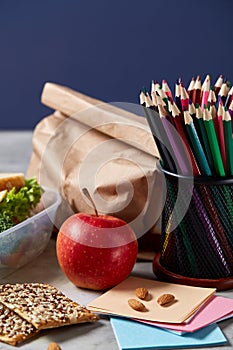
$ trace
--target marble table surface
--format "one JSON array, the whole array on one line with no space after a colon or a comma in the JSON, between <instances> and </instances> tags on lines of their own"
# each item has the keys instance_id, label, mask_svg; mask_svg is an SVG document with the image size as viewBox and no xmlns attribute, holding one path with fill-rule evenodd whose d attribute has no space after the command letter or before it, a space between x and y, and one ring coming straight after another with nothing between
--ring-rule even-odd
<instances>
[{"instance_id":1,"label":"marble table surface","mask_svg":"<svg viewBox=\"0 0 233 350\"><path fill-rule=\"evenodd\" d=\"M62 350L72 350L76 349L89 350L95 349L106 350L117 350L118 346L108 318L107 316L101 318L98 322L91 324L84 324L44 331L31 341L19 346L20 349L25 350L33 349L40 350L46 350L49 342L54 341L60 344ZM29 264L11 273L0 273L0 283L33 282L42 282L49 283L55 286L71 298L84 305L98 296L100 292L91 291L78 288L68 281L60 269L57 262L55 250L56 237L52 236L48 246L44 252L37 258ZM0 172L10 172L14 171L25 172L31 155L31 149L32 131L23 131L19 132L13 131L0 132ZM216 349L229 350L233 348L233 319L218 323L228 340L227 344L221 347L201 348L204 349ZM148 278L155 278L152 270L152 266L151 262L140 261L136 263L131 275ZM228 297L233 298L233 290L227 290L216 294ZM0 350L7 349L12 349L13 347L0 342Z\"/></svg>"}]
</instances>

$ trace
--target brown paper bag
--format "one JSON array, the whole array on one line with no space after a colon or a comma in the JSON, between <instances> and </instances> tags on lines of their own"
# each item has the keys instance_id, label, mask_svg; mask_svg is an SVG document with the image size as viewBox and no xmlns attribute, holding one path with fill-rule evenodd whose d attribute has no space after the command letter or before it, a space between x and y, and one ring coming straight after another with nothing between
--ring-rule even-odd
<instances>
[{"instance_id":1,"label":"brown paper bag","mask_svg":"<svg viewBox=\"0 0 233 350\"><path fill-rule=\"evenodd\" d=\"M86 212L93 213L93 209L82 193L81 188L87 187L95 202L99 212L120 217L131 225L139 238L149 231L159 232L159 223L162 207L162 178L155 167L158 159L158 152L145 118L139 116L115 105L105 103L89 97L65 87L50 83L46 83L42 95L42 103L56 110L53 114L41 120L34 130L33 141L33 150L31 159L26 176L36 176L41 185L52 188L60 192L66 205L66 209L62 211L61 222L72 212Z\"/></svg>"}]
</instances>

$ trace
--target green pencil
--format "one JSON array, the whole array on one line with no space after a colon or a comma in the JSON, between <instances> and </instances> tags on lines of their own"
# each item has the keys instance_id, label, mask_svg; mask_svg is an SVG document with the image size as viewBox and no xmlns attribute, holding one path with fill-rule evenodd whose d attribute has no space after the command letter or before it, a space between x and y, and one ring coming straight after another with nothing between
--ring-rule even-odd
<instances>
[{"instance_id":1,"label":"green pencil","mask_svg":"<svg viewBox=\"0 0 233 350\"><path fill-rule=\"evenodd\" d=\"M202 175L204 175L211 176L212 174L205 154L200 141L193 122L193 119L190 114L189 111L184 111L184 119L185 125L192 147L197 163L198 163L201 170Z\"/></svg>"},{"instance_id":2,"label":"green pencil","mask_svg":"<svg viewBox=\"0 0 233 350\"><path fill-rule=\"evenodd\" d=\"M231 117L229 112L226 107L222 118L222 119L224 130L224 139L225 143L226 159L227 171L228 175L233 175L233 149L232 130Z\"/></svg>"},{"instance_id":3,"label":"green pencil","mask_svg":"<svg viewBox=\"0 0 233 350\"><path fill-rule=\"evenodd\" d=\"M209 143L214 163L215 170L217 174L217 175L222 176L220 177L225 176L225 172L222 160L219 146L214 126L211 114L210 113L206 107L204 108L203 117L204 123L206 130Z\"/></svg>"},{"instance_id":4,"label":"green pencil","mask_svg":"<svg viewBox=\"0 0 233 350\"><path fill-rule=\"evenodd\" d=\"M199 137L206 155L210 168L213 172L214 169L214 166L213 159L210 147L207 136L206 130L204 124L203 117L203 113L199 104L196 104L196 114L194 120L194 124L198 133Z\"/></svg>"}]
</instances>

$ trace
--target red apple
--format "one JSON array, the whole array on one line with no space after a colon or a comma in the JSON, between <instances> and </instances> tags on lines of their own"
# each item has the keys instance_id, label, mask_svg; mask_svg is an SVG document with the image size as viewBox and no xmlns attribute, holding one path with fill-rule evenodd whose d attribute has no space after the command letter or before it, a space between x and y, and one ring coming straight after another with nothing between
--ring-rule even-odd
<instances>
[{"instance_id":1,"label":"red apple","mask_svg":"<svg viewBox=\"0 0 233 350\"><path fill-rule=\"evenodd\" d=\"M104 290L114 286L124 280L130 273L136 261L138 250L138 245L136 237L133 231L126 222L118 218L108 215L95 215L80 213L71 216L63 223L58 234L56 248L58 261L61 268L70 281L79 287L97 290Z\"/></svg>"}]
</instances>

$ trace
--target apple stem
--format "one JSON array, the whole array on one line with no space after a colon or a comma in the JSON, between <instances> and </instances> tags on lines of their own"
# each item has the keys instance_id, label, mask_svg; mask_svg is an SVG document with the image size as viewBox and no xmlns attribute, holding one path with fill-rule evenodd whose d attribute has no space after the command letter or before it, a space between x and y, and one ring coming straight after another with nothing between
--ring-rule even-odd
<instances>
[{"instance_id":1,"label":"apple stem","mask_svg":"<svg viewBox=\"0 0 233 350\"><path fill-rule=\"evenodd\" d=\"M99 215L95 204L87 188L83 188L82 191L84 195L88 198L92 205L95 212L95 214L98 218Z\"/></svg>"}]
</instances>

